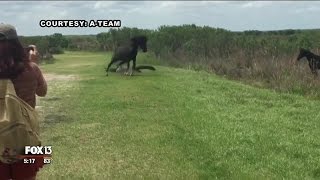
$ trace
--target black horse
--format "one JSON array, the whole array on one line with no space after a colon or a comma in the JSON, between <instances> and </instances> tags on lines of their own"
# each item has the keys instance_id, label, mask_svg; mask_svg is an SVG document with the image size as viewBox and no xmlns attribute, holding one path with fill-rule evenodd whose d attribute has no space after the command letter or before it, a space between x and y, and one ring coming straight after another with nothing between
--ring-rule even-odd
<instances>
[{"instance_id":1,"label":"black horse","mask_svg":"<svg viewBox=\"0 0 320 180\"><path fill-rule=\"evenodd\" d=\"M109 70L111 66L111 65L117 62L121 62L117 65L119 67L118 68L123 64L127 63L126 76L128 73L128 71L130 67L130 63L131 59L133 62L133 66L131 69L130 75L132 75L133 70L135 70L140 71L136 69L136 58L138 51L139 46L143 51L143 52L147 52L147 37L145 36L136 36L132 38L131 37L130 41L127 45L121 46L115 49L113 56L110 63L108 65L106 69L107 77L108 75Z\"/></svg>"},{"instance_id":2,"label":"black horse","mask_svg":"<svg viewBox=\"0 0 320 180\"><path fill-rule=\"evenodd\" d=\"M316 76L318 76L318 74L317 70L320 69L320 56L316 55L308 50L306 49L300 48L300 50L299 54L297 58L298 61L304 57L306 57L309 63L309 67L310 67L312 73Z\"/></svg>"}]
</instances>

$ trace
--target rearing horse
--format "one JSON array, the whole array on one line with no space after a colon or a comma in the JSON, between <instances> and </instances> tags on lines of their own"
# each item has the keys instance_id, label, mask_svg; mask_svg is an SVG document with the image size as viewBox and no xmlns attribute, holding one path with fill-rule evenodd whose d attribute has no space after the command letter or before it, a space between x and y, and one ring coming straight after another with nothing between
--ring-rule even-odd
<instances>
[{"instance_id":1,"label":"rearing horse","mask_svg":"<svg viewBox=\"0 0 320 180\"><path fill-rule=\"evenodd\" d=\"M304 57L306 57L309 63L309 67L310 67L312 73L316 76L318 76L318 74L317 70L320 69L320 56L316 55L308 50L306 49L300 48L300 52L297 58L298 61Z\"/></svg>"},{"instance_id":2,"label":"rearing horse","mask_svg":"<svg viewBox=\"0 0 320 180\"><path fill-rule=\"evenodd\" d=\"M118 67L125 63L127 63L127 67L125 75L126 74L127 74L130 67L130 63L131 59L133 62L133 66L131 69L130 75L132 75L133 70L136 70L136 58L138 51L139 46L143 51L143 52L147 52L147 37L145 36L136 36L132 38L131 37L129 44L127 45L121 46L117 48L116 48L110 63L108 65L106 69L106 76L108 76L108 73L110 68L113 63L117 62L121 61L120 62L118 65Z\"/></svg>"}]
</instances>

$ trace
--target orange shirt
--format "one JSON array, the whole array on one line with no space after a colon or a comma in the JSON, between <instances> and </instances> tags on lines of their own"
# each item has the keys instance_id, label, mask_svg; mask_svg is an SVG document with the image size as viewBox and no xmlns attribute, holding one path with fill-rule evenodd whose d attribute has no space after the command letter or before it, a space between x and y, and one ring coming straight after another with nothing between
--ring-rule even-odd
<instances>
[{"instance_id":1,"label":"orange shirt","mask_svg":"<svg viewBox=\"0 0 320 180\"><path fill-rule=\"evenodd\" d=\"M30 62L26 68L25 67L25 71L20 74L17 78L12 80L13 83L16 91L17 96L18 96L23 100L28 103L31 107L35 108L36 104L36 95L41 96L45 96L47 92L47 84L40 69L36 63Z\"/></svg>"}]
</instances>

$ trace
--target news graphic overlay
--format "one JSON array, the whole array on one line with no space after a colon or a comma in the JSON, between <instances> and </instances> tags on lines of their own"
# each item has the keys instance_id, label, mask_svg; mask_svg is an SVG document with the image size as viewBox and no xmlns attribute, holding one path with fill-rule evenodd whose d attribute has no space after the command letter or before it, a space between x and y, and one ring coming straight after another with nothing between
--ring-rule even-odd
<instances>
[{"instance_id":1,"label":"news graphic overlay","mask_svg":"<svg viewBox=\"0 0 320 180\"><path fill-rule=\"evenodd\" d=\"M32 164L36 162L38 160L43 158L43 163L46 164L51 164L52 160L52 146L25 146L25 150L24 155L20 155L20 158L22 158L24 163L27 164Z\"/></svg>"},{"instance_id":2,"label":"news graphic overlay","mask_svg":"<svg viewBox=\"0 0 320 180\"><path fill-rule=\"evenodd\" d=\"M42 27L121 27L121 20L89 20L91 21L83 20L40 20L39 24L41 28Z\"/></svg>"}]
</instances>

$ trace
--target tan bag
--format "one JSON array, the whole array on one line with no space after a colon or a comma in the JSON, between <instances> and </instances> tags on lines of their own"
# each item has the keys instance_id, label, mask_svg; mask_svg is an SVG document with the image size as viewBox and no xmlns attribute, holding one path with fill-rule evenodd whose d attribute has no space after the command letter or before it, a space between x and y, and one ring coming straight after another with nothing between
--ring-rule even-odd
<instances>
[{"instance_id":1,"label":"tan bag","mask_svg":"<svg viewBox=\"0 0 320 180\"><path fill-rule=\"evenodd\" d=\"M24 155L24 146L39 146L41 143L39 136L39 117L36 111L28 104L16 95L15 89L11 80L4 79L0 80L0 161L4 163L12 163L16 162L20 160L19 155Z\"/></svg>"}]
</instances>

